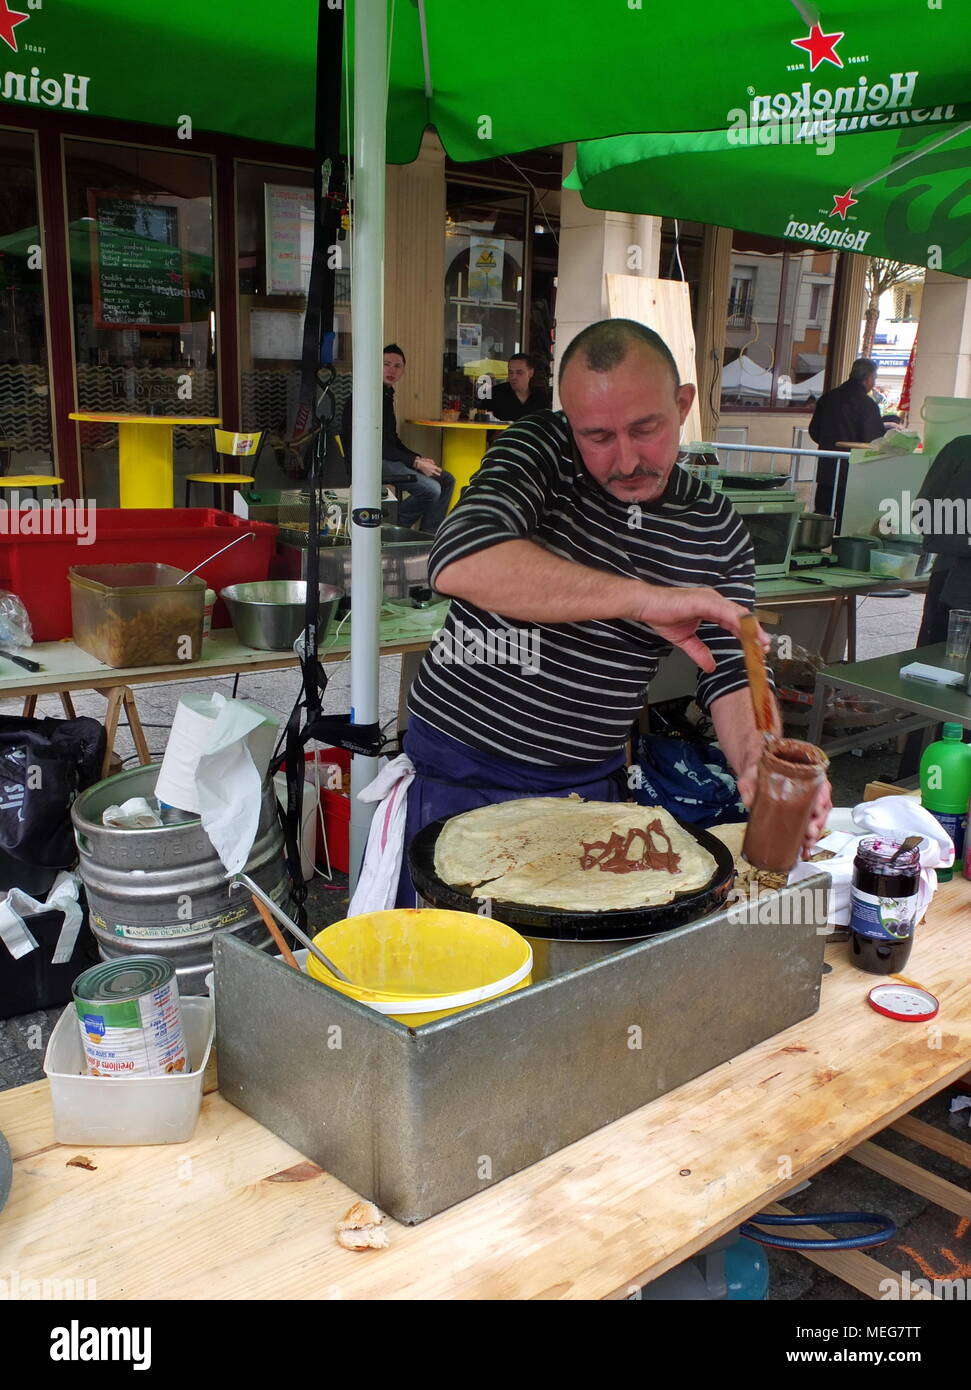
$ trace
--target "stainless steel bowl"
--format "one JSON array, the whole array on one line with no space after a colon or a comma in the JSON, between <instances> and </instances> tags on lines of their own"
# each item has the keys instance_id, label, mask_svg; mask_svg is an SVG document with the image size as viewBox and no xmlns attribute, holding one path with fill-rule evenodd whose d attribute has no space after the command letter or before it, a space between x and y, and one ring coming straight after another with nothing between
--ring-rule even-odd
<instances>
[{"instance_id":1,"label":"stainless steel bowl","mask_svg":"<svg viewBox=\"0 0 971 1390\"><path fill-rule=\"evenodd\" d=\"M267 580L240 583L221 589L220 595L227 605L237 635L243 644L261 650L279 651L290 650L305 625L306 582L302 580ZM318 640L323 641L343 592L337 587L319 584L320 603L318 626Z\"/></svg>"}]
</instances>

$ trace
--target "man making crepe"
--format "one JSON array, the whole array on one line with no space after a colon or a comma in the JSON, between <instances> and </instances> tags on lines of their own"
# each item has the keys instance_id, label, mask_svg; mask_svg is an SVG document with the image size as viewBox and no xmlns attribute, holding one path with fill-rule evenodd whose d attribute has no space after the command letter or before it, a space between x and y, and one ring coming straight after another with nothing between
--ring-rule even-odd
<instances>
[{"instance_id":1,"label":"man making crepe","mask_svg":"<svg viewBox=\"0 0 971 1390\"><path fill-rule=\"evenodd\" d=\"M494 444L437 536L429 560L430 583L453 600L445 626L423 660L408 701L412 718L403 745L417 771L408 793L405 846L423 826L441 817L520 797L578 795L596 801L628 800L623 747L662 657L677 645L700 667L696 699L709 713L746 805L751 803L761 750L739 640L739 622L755 602L753 554L748 534L727 499L676 467L681 428L695 396L695 386L681 383L671 351L657 334L632 320L609 320L584 329L566 349L559 372L562 411L545 410L510 427ZM819 837L831 802L826 783L807 833L807 846ZM398 901L415 903L405 866Z\"/></svg>"}]
</instances>

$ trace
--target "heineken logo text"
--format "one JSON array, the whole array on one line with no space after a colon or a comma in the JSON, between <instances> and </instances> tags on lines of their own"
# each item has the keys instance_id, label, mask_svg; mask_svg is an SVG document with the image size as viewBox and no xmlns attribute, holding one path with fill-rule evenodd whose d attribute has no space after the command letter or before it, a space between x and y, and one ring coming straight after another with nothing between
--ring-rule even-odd
<instances>
[{"instance_id":1,"label":"heineken logo text","mask_svg":"<svg viewBox=\"0 0 971 1390\"><path fill-rule=\"evenodd\" d=\"M88 111L87 94L90 77L64 73L57 77L41 77L38 67L31 67L29 74L7 71L2 76L0 95L5 100L72 110Z\"/></svg>"}]
</instances>

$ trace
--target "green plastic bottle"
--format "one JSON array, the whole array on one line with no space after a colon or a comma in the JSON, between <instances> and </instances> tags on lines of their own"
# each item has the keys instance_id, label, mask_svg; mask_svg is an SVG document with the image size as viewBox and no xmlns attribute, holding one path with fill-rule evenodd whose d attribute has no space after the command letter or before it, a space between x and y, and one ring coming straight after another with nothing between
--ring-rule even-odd
<instances>
[{"instance_id":1,"label":"green plastic bottle","mask_svg":"<svg viewBox=\"0 0 971 1390\"><path fill-rule=\"evenodd\" d=\"M922 805L933 814L952 839L955 850L955 863L962 863L971 789L971 745L963 743L963 728L959 723L943 724L943 737L929 745L922 755L920 766L920 782ZM937 870L938 880L945 881L952 878L953 868Z\"/></svg>"}]
</instances>

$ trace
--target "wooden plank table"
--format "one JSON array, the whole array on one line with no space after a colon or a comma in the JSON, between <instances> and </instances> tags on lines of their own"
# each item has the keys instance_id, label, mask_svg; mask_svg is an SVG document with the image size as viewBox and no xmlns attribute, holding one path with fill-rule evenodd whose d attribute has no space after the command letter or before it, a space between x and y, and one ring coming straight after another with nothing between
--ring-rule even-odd
<instances>
[{"instance_id":1,"label":"wooden plank table","mask_svg":"<svg viewBox=\"0 0 971 1390\"><path fill-rule=\"evenodd\" d=\"M907 975L940 998L940 1014L928 1024L895 1022L870 1010L865 996L877 979L849 966L846 945L830 946L819 1013L678 1089L411 1230L389 1221L390 1249L356 1254L337 1247L334 1226L356 1195L210 1089L193 1140L173 1147L80 1149L54 1144L47 1082L0 1093L0 1124L14 1155L14 1178L8 1205L0 1215L0 1253L21 1278L94 1279L97 1299L365 1298L370 1299L620 1299L704 1247L967 1072L971 1063L971 939L967 929L971 884L957 879L941 887L918 934ZM80 1151L90 1155L96 1170L65 1166Z\"/></svg>"}]
</instances>

